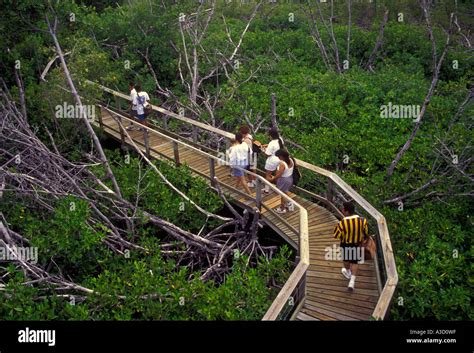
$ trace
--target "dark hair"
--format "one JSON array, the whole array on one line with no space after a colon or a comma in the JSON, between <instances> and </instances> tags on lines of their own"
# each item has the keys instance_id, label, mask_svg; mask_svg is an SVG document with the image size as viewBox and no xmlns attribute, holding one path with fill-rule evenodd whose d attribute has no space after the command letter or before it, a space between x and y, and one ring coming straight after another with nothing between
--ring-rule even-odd
<instances>
[{"instance_id":1,"label":"dark hair","mask_svg":"<svg viewBox=\"0 0 474 353\"><path fill-rule=\"evenodd\" d=\"M242 133L238 132L235 135L235 140L239 142L240 143L244 142L243 141L243 137Z\"/></svg>"},{"instance_id":2,"label":"dark hair","mask_svg":"<svg viewBox=\"0 0 474 353\"><path fill-rule=\"evenodd\" d=\"M290 160L290 156L288 151L284 149L280 149L276 151L275 154L276 157L281 157L287 164L288 166L288 168L291 163Z\"/></svg>"},{"instance_id":3,"label":"dark hair","mask_svg":"<svg viewBox=\"0 0 474 353\"><path fill-rule=\"evenodd\" d=\"M242 133L244 135L248 134L250 131L249 127L246 125L242 125L244 126L241 126L239 130L241 134Z\"/></svg>"},{"instance_id":4,"label":"dark hair","mask_svg":"<svg viewBox=\"0 0 474 353\"><path fill-rule=\"evenodd\" d=\"M284 148L284 144L277 129L275 127L271 127L268 132L269 134L273 140L278 139L280 149L282 149Z\"/></svg>"},{"instance_id":5,"label":"dark hair","mask_svg":"<svg viewBox=\"0 0 474 353\"><path fill-rule=\"evenodd\" d=\"M135 83L132 81L130 81L129 84L130 87L135 87Z\"/></svg>"},{"instance_id":6,"label":"dark hair","mask_svg":"<svg viewBox=\"0 0 474 353\"><path fill-rule=\"evenodd\" d=\"M353 215L355 211L355 209L354 205L352 201L345 201L347 202L343 202L343 209L351 215Z\"/></svg>"},{"instance_id":7,"label":"dark hair","mask_svg":"<svg viewBox=\"0 0 474 353\"><path fill-rule=\"evenodd\" d=\"M136 91L139 92L141 91L141 85L140 84L136 84L135 87Z\"/></svg>"}]
</instances>

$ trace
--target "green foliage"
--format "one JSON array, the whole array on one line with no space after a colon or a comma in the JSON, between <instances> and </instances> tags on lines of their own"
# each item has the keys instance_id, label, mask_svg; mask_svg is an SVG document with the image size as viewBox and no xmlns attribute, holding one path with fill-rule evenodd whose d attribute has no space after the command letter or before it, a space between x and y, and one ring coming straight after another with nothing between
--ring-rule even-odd
<instances>
[{"instance_id":1,"label":"green foliage","mask_svg":"<svg viewBox=\"0 0 474 353\"><path fill-rule=\"evenodd\" d=\"M138 200L138 205L144 209L186 229L193 232L198 232L206 222L206 217L189 202L180 196L166 184L154 170L132 155L121 156L118 152L107 151L112 163L112 169L121 188L124 197L129 200ZM205 181L192 175L190 169L185 165L176 168L167 162L161 161L153 161L155 165L172 184L198 205L212 213L216 213L223 207L223 203L219 196L210 190ZM212 228L218 224L215 220L209 220L206 225ZM98 167L97 172L104 173L103 169ZM112 187L111 181L108 186Z\"/></svg>"},{"instance_id":2,"label":"green foliage","mask_svg":"<svg viewBox=\"0 0 474 353\"><path fill-rule=\"evenodd\" d=\"M264 127L270 125L270 94L276 93L278 118L284 137L302 146L307 150L292 149L294 156L336 171L386 216L396 257L400 280L397 296L403 297L403 306L395 304L392 312L394 319L471 319L472 278L472 225L468 218L473 205L461 197L408 204L402 212L382 205L383 200L412 191L432 178L433 149L438 140L449 136L451 149L458 152L471 145L471 133L461 124L456 124L445 137L451 119L466 95L473 73L472 57L461 45L464 40L455 33L441 71L439 82L415 141L398 165L396 172L388 184L385 177L387 167L414 127L410 119L381 119L380 107L387 104L421 105L431 83L432 67L431 47L418 3L408 0L379 0L368 6L354 1L350 49L350 68L341 75L327 69L310 34L307 12L298 4L264 4L247 32L237 57L241 63L238 70L229 69L229 79L222 76L207 81L204 86L211 93L223 90L214 114L231 132L244 122L242 111L265 117ZM36 288L20 285L22 275L12 269L7 291L13 296L3 298L0 317L10 319L27 317L33 319L135 319L140 318L213 319L260 318L271 295L267 286L270 276L284 282L288 262L284 253L252 269L244 267L245 259L239 259L223 284L202 283L195 274L162 260L158 250L159 234L147 227L145 219L139 228L140 241L154 255L142 257L135 254L128 260L111 256L100 243L107 232L105 225L87 225L88 205L82 201L67 198L58 202L53 217L26 206L28 200L17 200L15 207L0 205L8 220L31 237L33 243L41 248L40 261L47 264L51 257L84 283L101 293L73 306L60 298L30 299L41 295ZM64 1L54 4L60 23L58 34L64 52L72 52L66 60L86 104L102 96L95 88L79 84L85 79L96 80L124 92L130 79L140 82L146 91L153 92L155 84L143 56L146 51L162 87L168 87L182 102L187 102L186 92L177 73L178 57L171 43L181 44L177 21L179 13L189 14L196 11L195 3L183 0L174 5L168 0L166 11L159 11L159 5L145 0L126 2L103 0ZM12 68L16 59L21 61L21 74L26 87L29 121L46 143L50 142L42 127L47 126L55 135L59 149L76 160L90 145L82 123L53 118L56 104L73 103L69 93L59 88L66 86L61 67L52 65L46 81L39 83L38 78L48 61L55 56L49 34L30 30L32 25L45 29L46 2L0 0L3 15L0 24L3 37L0 63L7 85L16 86ZM113 168L125 196L131 201L137 198L140 206L191 231L199 230L207 221L194 207L180 198L148 167L132 157L127 165L123 156L112 155ZM222 58L213 54L227 47L227 32L221 15L225 16L230 37L236 44L255 4L218 2L215 16L202 43L208 55L198 55L201 78ZM155 164L172 182L198 204L211 212L217 212L222 206L220 200L206 189L204 182L192 177L187 167L174 168L163 162ZM432 14L438 57L445 43L445 34L438 25L448 26L446 14L457 9L461 25L472 29L468 0L455 2L436 2ZM391 11L374 73L360 69L374 47L384 7ZM346 8L344 2L335 2L335 34L341 59L346 59ZM305 173L302 183L316 192L324 192L324 180ZM440 175L437 190L453 194L453 180ZM151 292L158 293L162 301L138 299ZM320 24L321 36L331 51L327 29ZM256 138L265 142L268 137L260 130ZM405 14L403 24L396 21L399 11ZM340 165L344 155L349 156L349 165ZM467 109L463 116L473 116L472 107ZM76 211L70 212L70 202L76 203ZM327 19L329 7L321 4ZM178 305L181 297L190 305ZM459 258L452 257L454 249L459 251ZM70 21L70 13L75 13L76 21ZM289 13L294 13L294 22L289 21ZM118 294L127 296L127 300L116 298ZM11 91L15 97L19 92L15 87ZM4 201L12 197L5 191ZM206 228L217 224L209 221ZM136 181L141 178L140 190Z\"/></svg>"}]
</instances>

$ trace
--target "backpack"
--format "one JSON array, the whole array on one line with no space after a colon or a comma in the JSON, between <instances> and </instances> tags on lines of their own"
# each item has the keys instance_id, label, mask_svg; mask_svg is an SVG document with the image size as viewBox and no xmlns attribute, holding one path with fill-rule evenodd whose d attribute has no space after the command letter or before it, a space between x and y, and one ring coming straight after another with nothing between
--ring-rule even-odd
<instances>
[{"instance_id":1,"label":"backpack","mask_svg":"<svg viewBox=\"0 0 474 353\"><path fill-rule=\"evenodd\" d=\"M137 96L137 106L138 104L144 106L145 102L145 96L140 96L138 93Z\"/></svg>"},{"instance_id":2,"label":"backpack","mask_svg":"<svg viewBox=\"0 0 474 353\"><path fill-rule=\"evenodd\" d=\"M262 152L262 149L260 145L256 144L255 143L254 141L252 144L252 151L253 153L257 153L258 154Z\"/></svg>"},{"instance_id":3,"label":"backpack","mask_svg":"<svg viewBox=\"0 0 474 353\"><path fill-rule=\"evenodd\" d=\"M293 185L296 186L299 182L302 176L301 173L298 168L296 164L296 162L294 158L292 158L293 164L293 172L292 176L293 178Z\"/></svg>"}]
</instances>

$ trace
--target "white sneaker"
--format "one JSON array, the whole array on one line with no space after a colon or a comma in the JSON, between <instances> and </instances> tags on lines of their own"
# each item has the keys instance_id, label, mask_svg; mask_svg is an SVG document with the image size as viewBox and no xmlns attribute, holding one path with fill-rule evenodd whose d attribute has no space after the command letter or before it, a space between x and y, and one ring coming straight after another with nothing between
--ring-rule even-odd
<instances>
[{"instance_id":1,"label":"white sneaker","mask_svg":"<svg viewBox=\"0 0 474 353\"><path fill-rule=\"evenodd\" d=\"M254 183L253 182L249 182L247 183L248 187L255 187Z\"/></svg>"},{"instance_id":2,"label":"white sneaker","mask_svg":"<svg viewBox=\"0 0 474 353\"><path fill-rule=\"evenodd\" d=\"M287 212L287 210L285 209L281 209L283 208L279 207L275 209L274 209L276 213L282 214Z\"/></svg>"},{"instance_id":3,"label":"white sneaker","mask_svg":"<svg viewBox=\"0 0 474 353\"><path fill-rule=\"evenodd\" d=\"M342 268L341 271L345 278L346 277L347 279L351 279L351 272L350 268L348 271L346 268Z\"/></svg>"},{"instance_id":4,"label":"white sneaker","mask_svg":"<svg viewBox=\"0 0 474 353\"><path fill-rule=\"evenodd\" d=\"M286 204L289 211L294 211L294 203L292 202L287 202Z\"/></svg>"},{"instance_id":5,"label":"white sneaker","mask_svg":"<svg viewBox=\"0 0 474 353\"><path fill-rule=\"evenodd\" d=\"M351 275L348 287L348 290L353 291L354 289L356 276L352 275Z\"/></svg>"}]
</instances>

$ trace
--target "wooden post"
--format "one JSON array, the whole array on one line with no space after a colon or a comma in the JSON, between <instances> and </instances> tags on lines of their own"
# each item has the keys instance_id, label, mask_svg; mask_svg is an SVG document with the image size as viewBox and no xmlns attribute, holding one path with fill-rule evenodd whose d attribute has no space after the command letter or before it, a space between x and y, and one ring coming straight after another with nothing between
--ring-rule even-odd
<instances>
[{"instance_id":1,"label":"wooden post","mask_svg":"<svg viewBox=\"0 0 474 353\"><path fill-rule=\"evenodd\" d=\"M259 178L256 178L256 206L260 212L261 210L261 201L262 195L261 186L261 182Z\"/></svg>"},{"instance_id":2,"label":"wooden post","mask_svg":"<svg viewBox=\"0 0 474 353\"><path fill-rule=\"evenodd\" d=\"M198 130L196 126L194 124L192 127L192 138L193 142L197 143L198 135Z\"/></svg>"},{"instance_id":3,"label":"wooden post","mask_svg":"<svg viewBox=\"0 0 474 353\"><path fill-rule=\"evenodd\" d=\"M328 178L327 193L326 197L328 201L332 203L333 201L333 192L334 188L332 179Z\"/></svg>"},{"instance_id":4,"label":"wooden post","mask_svg":"<svg viewBox=\"0 0 474 353\"><path fill-rule=\"evenodd\" d=\"M209 159L210 174L211 186L215 187L215 160L212 158Z\"/></svg>"},{"instance_id":5,"label":"wooden post","mask_svg":"<svg viewBox=\"0 0 474 353\"><path fill-rule=\"evenodd\" d=\"M176 166L178 166L180 165L179 154L179 150L178 143L175 141L173 141L173 145L174 157Z\"/></svg>"},{"instance_id":6,"label":"wooden post","mask_svg":"<svg viewBox=\"0 0 474 353\"><path fill-rule=\"evenodd\" d=\"M103 130L103 126L102 113L102 108L99 108L99 126L101 130Z\"/></svg>"},{"instance_id":7,"label":"wooden post","mask_svg":"<svg viewBox=\"0 0 474 353\"><path fill-rule=\"evenodd\" d=\"M121 147L123 148L125 144L125 138L123 128L122 120L121 116L116 115L118 119L119 123L120 133L121 143Z\"/></svg>"},{"instance_id":8,"label":"wooden post","mask_svg":"<svg viewBox=\"0 0 474 353\"><path fill-rule=\"evenodd\" d=\"M147 158L150 158L150 151L149 140L149 136L148 129L144 129L144 135L145 151Z\"/></svg>"},{"instance_id":9,"label":"wooden post","mask_svg":"<svg viewBox=\"0 0 474 353\"><path fill-rule=\"evenodd\" d=\"M121 110L120 107L120 102L118 96L115 95L114 97L115 103L115 107L117 110Z\"/></svg>"},{"instance_id":10,"label":"wooden post","mask_svg":"<svg viewBox=\"0 0 474 353\"><path fill-rule=\"evenodd\" d=\"M163 114L163 119L164 129L167 130L168 130L168 116L165 114Z\"/></svg>"}]
</instances>

